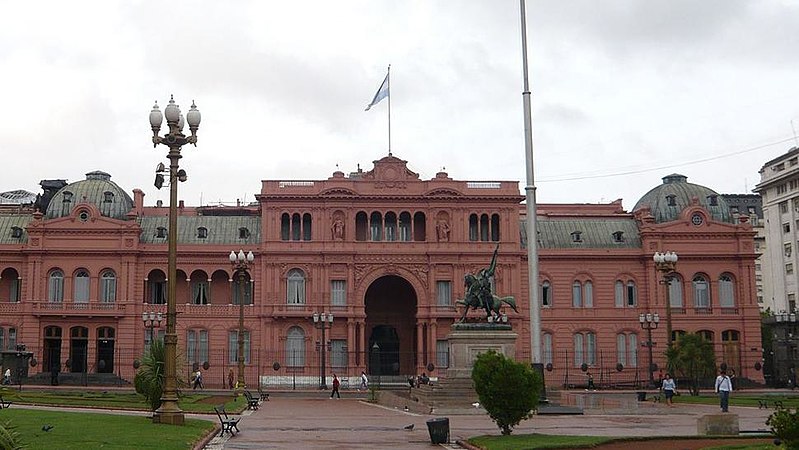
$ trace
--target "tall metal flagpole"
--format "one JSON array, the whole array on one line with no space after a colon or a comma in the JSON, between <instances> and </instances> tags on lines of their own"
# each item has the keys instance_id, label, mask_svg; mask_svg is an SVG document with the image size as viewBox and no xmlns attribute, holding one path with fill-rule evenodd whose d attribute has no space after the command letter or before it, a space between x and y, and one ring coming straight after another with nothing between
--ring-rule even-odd
<instances>
[{"instance_id":1,"label":"tall metal flagpole","mask_svg":"<svg viewBox=\"0 0 799 450\"><path fill-rule=\"evenodd\" d=\"M536 190L534 180L534 162L533 153L531 103L528 76L526 30L526 17L525 0L520 0L521 29L522 35L523 69L523 91L524 127L527 185L525 189L526 196L528 268L528 284L530 308L530 331L532 364L537 365L542 365L541 342L541 326L538 281L539 272L538 263L538 250L536 200Z\"/></svg>"},{"instance_id":2,"label":"tall metal flagpole","mask_svg":"<svg viewBox=\"0 0 799 450\"><path fill-rule=\"evenodd\" d=\"M388 101L388 155L392 157L391 142L391 101L390 78L390 64L387 71L387 79Z\"/></svg>"}]
</instances>

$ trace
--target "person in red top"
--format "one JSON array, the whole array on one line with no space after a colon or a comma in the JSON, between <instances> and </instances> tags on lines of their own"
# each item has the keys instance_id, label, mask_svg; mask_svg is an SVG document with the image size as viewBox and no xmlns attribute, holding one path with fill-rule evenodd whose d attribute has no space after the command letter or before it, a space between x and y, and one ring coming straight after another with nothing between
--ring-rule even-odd
<instances>
[{"instance_id":1,"label":"person in red top","mask_svg":"<svg viewBox=\"0 0 799 450\"><path fill-rule=\"evenodd\" d=\"M332 399L334 397L334 393L339 399L340 397L341 399L339 390L340 382L335 373L333 375L332 388L333 386L330 398Z\"/></svg>"}]
</instances>

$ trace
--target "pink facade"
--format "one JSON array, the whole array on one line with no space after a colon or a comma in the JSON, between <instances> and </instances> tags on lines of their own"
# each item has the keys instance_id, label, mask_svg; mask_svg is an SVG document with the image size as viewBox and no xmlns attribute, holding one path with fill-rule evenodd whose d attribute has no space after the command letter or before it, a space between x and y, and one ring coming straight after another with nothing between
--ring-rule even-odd
<instances>
[{"instance_id":1,"label":"pink facade","mask_svg":"<svg viewBox=\"0 0 799 450\"><path fill-rule=\"evenodd\" d=\"M463 277L487 265L495 245L500 244L495 284L497 294L515 296L520 312L506 311L519 337L516 357L529 361L530 349L526 237L517 181L455 181L443 172L425 181L394 156L376 160L373 170L346 175L339 171L326 180L264 181L256 203L234 207L180 207L178 232L177 331L188 374L192 365L207 362L206 385L222 386L235 362L240 295L228 257L231 250L253 251L255 258L243 296L248 385L260 377L270 383L318 384L322 333L326 342L325 375L356 376L362 372L400 379L423 372L438 376L447 363L446 338L451 324L461 316L454 300L464 296ZM742 376L762 383L762 373L752 368L760 358L760 320L755 298L752 226L725 215L708 195L698 199L684 179L673 178L643 197L632 213L623 212L620 202L598 205L539 205L540 274L544 363L551 363L546 382L553 385L584 383L583 362L603 384L647 378L646 334L637 323L640 312L658 312L664 317L668 286L660 283L651 255L656 251L677 251L679 283L671 283L674 332L701 332L714 342L718 358ZM78 373L110 373L132 381L133 365L151 338L141 313L166 312L167 207L144 207L144 194L136 189L132 199L102 172L93 172L83 181L60 185L44 196L48 208L36 213L18 207L0 213L0 319L3 347L25 344L39 363L31 372L48 372L53 363ZM654 363L664 367L665 323L653 331ZM326 330L314 326L313 313L334 314L333 324ZM678 187L676 204L662 189ZM666 207L645 199L665 197Z\"/></svg>"}]
</instances>

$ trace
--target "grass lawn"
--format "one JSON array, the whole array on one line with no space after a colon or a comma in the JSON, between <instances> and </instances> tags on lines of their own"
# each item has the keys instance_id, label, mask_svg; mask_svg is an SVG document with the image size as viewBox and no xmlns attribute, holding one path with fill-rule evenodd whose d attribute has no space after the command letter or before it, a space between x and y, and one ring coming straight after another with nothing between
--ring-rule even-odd
<instances>
[{"instance_id":1,"label":"grass lawn","mask_svg":"<svg viewBox=\"0 0 799 450\"><path fill-rule=\"evenodd\" d=\"M479 447L491 450L546 449L568 448L581 447L588 447L607 442L613 441L616 438L608 437L584 436L564 436L537 434L525 434L513 435L507 436L480 436L468 439L468 442Z\"/></svg>"},{"instance_id":2,"label":"grass lawn","mask_svg":"<svg viewBox=\"0 0 799 450\"><path fill-rule=\"evenodd\" d=\"M729 401L730 406L738 406L759 407L758 400L767 400L770 409L774 409L774 401L782 401L784 408L799 408L799 395L794 395L779 393L763 393L757 394L744 391L733 391ZM686 390L678 396L673 397L674 403L693 404L698 404L719 405L719 400L718 396L712 392L704 392L697 396L690 396Z\"/></svg>"},{"instance_id":3,"label":"grass lawn","mask_svg":"<svg viewBox=\"0 0 799 450\"><path fill-rule=\"evenodd\" d=\"M22 437L24 447L31 450L38 449L130 449L155 448L167 450L183 450L190 449L214 427L214 422L187 418L184 426L153 424L150 418L138 416L130 416L94 413L83 413L59 411L22 409L13 407L0 411L0 420L9 422ZM53 426L48 432L42 429L46 426Z\"/></svg>"},{"instance_id":4,"label":"grass lawn","mask_svg":"<svg viewBox=\"0 0 799 450\"><path fill-rule=\"evenodd\" d=\"M148 410L149 408L143 396L135 393L105 392L51 391L26 390L21 392L13 389L3 388L0 393L5 401L10 401L14 403L40 405L90 407L114 409ZM242 396L235 400L232 395L218 396L191 393L193 394L180 396L179 405L184 412L214 414L213 407L219 404L224 404L227 411L237 413L243 410L246 406L246 401Z\"/></svg>"}]
</instances>

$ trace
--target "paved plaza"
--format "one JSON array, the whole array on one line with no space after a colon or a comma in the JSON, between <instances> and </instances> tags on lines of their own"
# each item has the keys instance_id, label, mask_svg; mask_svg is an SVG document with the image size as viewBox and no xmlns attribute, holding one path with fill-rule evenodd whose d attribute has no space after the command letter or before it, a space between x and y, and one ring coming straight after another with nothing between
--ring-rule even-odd
<instances>
[{"instance_id":1,"label":"paved plaza","mask_svg":"<svg viewBox=\"0 0 799 450\"><path fill-rule=\"evenodd\" d=\"M262 449L395 449L432 448L425 421L437 416L422 415L407 412L400 408L388 408L352 398L332 400L319 393L319 397L307 396L303 398L274 396L269 402L264 402L259 410L246 413L240 424L241 432L233 437L215 438L206 446L205 450ZM589 394L564 394L565 403L585 407L585 414L559 416L539 415L523 422L514 429L514 433L536 433L570 435L640 436L654 436L697 435L696 421L701 415L719 412L717 407L706 405L677 405L673 408L651 402L636 402L634 393ZM451 441L484 434L499 435L499 430L486 414L450 415ZM741 432L766 431L765 420L772 411L755 408L731 407L729 412L739 415ZM448 448L459 448L456 444Z\"/></svg>"}]
</instances>

